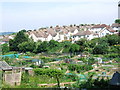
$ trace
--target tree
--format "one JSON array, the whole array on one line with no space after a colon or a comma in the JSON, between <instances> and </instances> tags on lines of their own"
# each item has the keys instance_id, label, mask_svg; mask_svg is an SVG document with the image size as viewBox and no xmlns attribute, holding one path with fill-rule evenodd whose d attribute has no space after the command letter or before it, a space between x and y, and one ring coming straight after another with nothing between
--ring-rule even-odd
<instances>
[{"instance_id":1,"label":"tree","mask_svg":"<svg viewBox=\"0 0 120 90\"><path fill-rule=\"evenodd\" d=\"M120 44L120 38L119 40L120 37L117 35L110 35L106 36L108 42L110 46L113 45Z\"/></svg>"},{"instance_id":2,"label":"tree","mask_svg":"<svg viewBox=\"0 0 120 90\"><path fill-rule=\"evenodd\" d=\"M8 52L9 52L9 47L7 43L6 43L2 45L2 54L4 54Z\"/></svg>"},{"instance_id":3,"label":"tree","mask_svg":"<svg viewBox=\"0 0 120 90\"><path fill-rule=\"evenodd\" d=\"M25 31L19 31L15 37L14 39L9 41L10 50L13 51L19 51L18 45L22 43L22 42L29 41L29 40L28 36L23 32Z\"/></svg>"},{"instance_id":4,"label":"tree","mask_svg":"<svg viewBox=\"0 0 120 90\"><path fill-rule=\"evenodd\" d=\"M76 54L76 51L77 53L80 49L80 46L76 44L72 44L70 47L69 52L75 54Z\"/></svg>"},{"instance_id":5,"label":"tree","mask_svg":"<svg viewBox=\"0 0 120 90\"><path fill-rule=\"evenodd\" d=\"M80 50L78 51L83 52L87 46L88 47L89 47L88 42L88 40L86 39L79 39L81 40L74 42L80 46Z\"/></svg>"},{"instance_id":6,"label":"tree","mask_svg":"<svg viewBox=\"0 0 120 90\"><path fill-rule=\"evenodd\" d=\"M69 53L69 50L72 43L68 41L64 41L63 43L62 41L63 51L61 52L65 53Z\"/></svg>"},{"instance_id":7,"label":"tree","mask_svg":"<svg viewBox=\"0 0 120 90\"><path fill-rule=\"evenodd\" d=\"M115 22L116 23L120 24L120 19L116 19Z\"/></svg>"},{"instance_id":8,"label":"tree","mask_svg":"<svg viewBox=\"0 0 120 90\"><path fill-rule=\"evenodd\" d=\"M60 48L61 43L59 43L59 42L54 40L50 40L48 44L48 51L50 52L54 52L59 50Z\"/></svg>"},{"instance_id":9,"label":"tree","mask_svg":"<svg viewBox=\"0 0 120 90\"><path fill-rule=\"evenodd\" d=\"M19 51L24 52L29 52L27 51L33 52L36 47L35 43L31 41L27 42L22 42L22 43L18 45Z\"/></svg>"},{"instance_id":10,"label":"tree","mask_svg":"<svg viewBox=\"0 0 120 90\"><path fill-rule=\"evenodd\" d=\"M64 75L62 71L61 70L53 69L35 69L34 71L36 75L48 75L49 77L53 77L57 80L58 86L59 88L60 86L60 80L59 79Z\"/></svg>"},{"instance_id":11,"label":"tree","mask_svg":"<svg viewBox=\"0 0 120 90\"><path fill-rule=\"evenodd\" d=\"M88 40L88 44L90 48L94 48L98 43L98 41L101 39L99 38L95 38L93 39L89 41Z\"/></svg>"},{"instance_id":12,"label":"tree","mask_svg":"<svg viewBox=\"0 0 120 90\"><path fill-rule=\"evenodd\" d=\"M108 51L108 44L106 43L102 43L97 45L93 48L93 54L106 54Z\"/></svg>"},{"instance_id":13,"label":"tree","mask_svg":"<svg viewBox=\"0 0 120 90\"><path fill-rule=\"evenodd\" d=\"M99 37L98 44L104 43L108 43L108 38L104 37L101 37L100 39Z\"/></svg>"},{"instance_id":14,"label":"tree","mask_svg":"<svg viewBox=\"0 0 120 90\"><path fill-rule=\"evenodd\" d=\"M24 32L28 32L24 29L20 31Z\"/></svg>"},{"instance_id":15,"label":"tree","mask_svg":"<svg viewBox=\"0 0 120 90\"><path fill-rule=\"evenodd\" d=\"M79 73L83 71L87 71L93 69L91 65L85 65L73 64L68 64L68 69L71 71L75 71L75 70Z\"/></svg>"},{"instance_id":16,"label":"tree","mask_svg":"<svg viewBox=\"0 0 120 90\"><path fill-rule=\"evenodd\" d=\"M88 46L87 43L87 39L79 39L81 40L74 42L77 44L81 46Z\"/></svg>"},{"instance_id":17,"label":"tree","mask_svg":"<svg viewBox=\"0 0 120 90\"><path fill-rule=\"evenodd\" d=\"M63 72L59 70L55 69L51 69L49 70L48 71L49 75L48 76L56 78L58 85L59 88L60 86L60 82L59 77L60 79L63 75Z\"/></svg>"},{"instance_id":18,"label":"tree","mask_svg":"<svg viewBox=\"0 0 120 90\"><path fill-rule=\"evenodd\" d=\"M47 41L43 41L39 46L38 44L37 51L38 53L45 52L49 51L48 50L48 48L49 46Z\"/></svg>"}]
</instances>

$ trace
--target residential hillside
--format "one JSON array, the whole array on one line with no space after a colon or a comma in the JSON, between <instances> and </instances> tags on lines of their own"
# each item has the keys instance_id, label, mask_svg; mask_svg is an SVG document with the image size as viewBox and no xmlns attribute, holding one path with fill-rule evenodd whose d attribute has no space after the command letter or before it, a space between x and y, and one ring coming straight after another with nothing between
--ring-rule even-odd
<instances>
[{"instance_id":1,"label":"residential hillside","mask_svg":"<svg viewBox=\"0 0 120 90\"><path fill-rule=\"evenodd\" d=\"M68 40L66 41L72 41L73 44L76 40L77 41L82 38L87 38L85 39L90 40L94 38L104 37L106 35L118 34L120 26L120 24L114 23L112 25L100 24L95 24L97 25L91 24L87 25L87 24L76 25L62 26L57 25L54 27L41 28L37 30L27 30L26 33L29 37L30 38L32 38L35 42L40 41L47 41L54 40L60 42ZM5 32L5 33L3 32L1 36L0 34L0 44L3 44L9 42L9 40L14 38L16 36L9 33L15 33L13 32ZM8 35L9 34L11 35Z\"/></svg>"},{"instance_id":2,"label":"residential hillside","mask_svg":"<svg viewBox=\"0 0 120 90\"><path fill-rule=\"evenodd\" d=\"M120 24L114 23L110 26L111 25L102 24L92 25L94 24L88 25L78 25L62 26L58 26L58 25L54 27L51 26L50 28L41 28L37 30L28 30L26 34L28 34L30 38L34 38L32 39L36 42L40 40L41 41L48 41L53 40L61 42L62 41L69 40L73 42L74 42L80 39L81 38L85 38L89 40L93 39L94 38L102 37L109 34L116 34L118 33L118 29L120 26Z\"/></svg>"}]
</instances>

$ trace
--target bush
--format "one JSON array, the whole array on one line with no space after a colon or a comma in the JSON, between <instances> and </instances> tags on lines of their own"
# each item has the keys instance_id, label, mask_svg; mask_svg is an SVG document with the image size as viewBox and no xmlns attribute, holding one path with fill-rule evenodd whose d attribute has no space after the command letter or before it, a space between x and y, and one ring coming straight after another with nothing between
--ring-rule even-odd
<instances>
[{"instance_id":1,"label":"bush","mask_svg":"<svg viewBox=\"0 0 120 90\"><path fill-rule=\"evenodd\" d=\"M70 64L69 63L68 68L70 71L75 71L75 70L79 73L83 71L87 71L93 69L91 65L82 65L74 64Z\"/></svg>"},{"instance_id":2,"label":"bush","mask_svg":"<svg viewBox=\"0 0 120 90\"><path fill-rule=\"evenodd\" d=\"M66 78L73 79L71 80L76 81L78 77L75 73L71 73L71 75L66 75Z\"/></svg>"},{"instance_id":3,"label":"bush","mask_svg":"<svg viewBox=\"0 0 120 90\"><path fill-rule=\"evenodd\" d=\"M117 53L113 53L104 55L106 58L117 58L118 57L119 59L119 54Z\"/></svg>"},{"instance_id":4,"label":"bush","mask_svg":"<svg viewBox=\"0 0 120 90\"><path fill-rule=\"evenodd\" d=\"M54 77L55 75L59 75L59 76L63 74L64 73L60 70L54 69L34 69L35 74L38 75L47 75L51 77Z\"/></svg>"},{"instance_id":5,"label":"bush","mask_svg":"<svg viewBox=\"0 0 120 90\"><path fill-rule=\"evenodd\" d=\"M26 51L26 55L29 56L35 56L35 53L27 52Z\"/></svg>"},{"instance_id":6,"label":"bush","mask_svg":"<svg viewBox=\"0 0 120 90\"><path fill-rule=\"evenodd\" d=\"M108 53L108 44L106 43L101 43L103 44L99 44L94 47L92 52L94 53L92 54L104 54Z\"/></svg>"},{"instance_id":7,"label":"bush","mask_svg":"<svg viewBox=\"0 0 120 90\"><path fill-rule=\"evenodd\" d=\"M40 67L33 64L29 66L33 68L37 68Z\"/></svg>"}]
</instances>

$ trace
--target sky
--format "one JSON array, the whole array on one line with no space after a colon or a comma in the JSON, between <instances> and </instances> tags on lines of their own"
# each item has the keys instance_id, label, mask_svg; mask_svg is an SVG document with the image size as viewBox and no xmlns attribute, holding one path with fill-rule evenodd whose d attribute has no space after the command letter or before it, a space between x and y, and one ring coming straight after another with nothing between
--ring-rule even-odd
<instances>
[{"instance_id":1,"label":"sky","mask_svg":"<svg viewBox=\"0 0 120 90\"><path fill-rule=\"evenodd\" d=\"M5 1L0 1L0 31L5 32L17 32L23 29L30 30L38 29L42 27L47 27L59 25L64 25L77 24L75 25L84 24L98 24L102 23L106 24L110 24L114 23L114 20L118 18L118 1L120 0L43 0L45 1L41 0L16 0L18 1L12 0L3 0Z\"/></svg>"}]
</instances>

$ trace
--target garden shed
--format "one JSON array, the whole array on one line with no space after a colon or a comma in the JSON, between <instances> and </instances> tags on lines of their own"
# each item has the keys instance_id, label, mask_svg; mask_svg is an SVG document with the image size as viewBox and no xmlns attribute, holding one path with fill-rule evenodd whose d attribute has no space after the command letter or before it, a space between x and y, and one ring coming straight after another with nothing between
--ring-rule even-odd
<instances>
[{"instance_id":1,"label":"garden shed","mask_svg":"<svg viewBox=\"0 0 120 90\"><path fill-rule=\"evenodd\" d=\"M34 59L30 60L26 60L27 62L31 62L35 64L35 65L39 65L43 62L41 60L37 59Z\"/></svg>"},{"instance_id":2,"label":"garden shed","mask_svg":"<svg viewBox=\"0 0 120 90\"><path fill-rule=\"evenodd\" d=\"M22 69L19 67L12 67L8 65L5 61L0 61L0 70L3 71L2 75L2 79L3 83L4 83L12 85L20 85L21 79L21 75Z\"/></svg>"}]
</instances>

